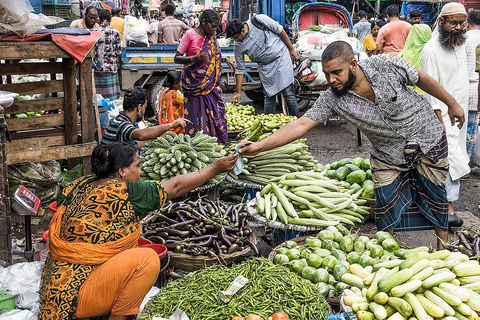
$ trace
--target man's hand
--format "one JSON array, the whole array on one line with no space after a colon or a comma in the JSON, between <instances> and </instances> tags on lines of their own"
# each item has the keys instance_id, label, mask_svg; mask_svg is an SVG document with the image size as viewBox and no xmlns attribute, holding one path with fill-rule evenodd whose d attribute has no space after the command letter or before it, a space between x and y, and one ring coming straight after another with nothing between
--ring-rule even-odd
<instances>
[{"instance_id":1,"label":"man's hand","mask_svg":"<svg viewBox=\"0 0 480 320\"><path fill-rule=\"evenodd\" d=\"M241 93L237 93L233 96L232 101L233 102L231 103L236 104L240 101L241 97Z\"/></svg>"},{"instance_id":2,"label":"man's hand","mask_svg":"<svg viewBox=\"0 0 480 320\"><path fill-rule=\"evenodd\" d=\"M234 64L229 58L225 58L225 61L230 68L232 68L233 72L234 74L236 70Z\"/></svg>"},{"instance_id":3,"label":"man's hand","mask_svg":"<svg viewBox=\"0 0 480 320\"><path fill-rule=\"evenodd\" d=\"M465 115L463 110L461 106L455 101L453 105L451 105L448 109L448 114L451 120L451 124L453 127L457 121L458 123L458 128L461 129L465 121Z\"/></svg>"},{"instance_id":4,"label":"man's hand","mask_svg":"<svg viewBox=\"0 0 480 320\"><path fill-rule=\"evenodd\" d=\"M172 128L176 128L180 127L185 128L186 126L186 121L188 121L188 120L183 118L180 118L176 119L176 120L172 122Z\"/></svg>"},{"instance_id":5,"label":"man's hand","mask_svg":"<svg viewBox=\"0 0 480 320\"><path fill-rule=\"evenodd\" d=\"M253 156L260 152L261 150L259 144L260 143L254 142L243 141L239 143L244 147L241 147L238 152L243 156Z\"/></svg>"},{"instance_id":6,"label":"man's hand","mask_svg":"<svg viewBox=\"0 0 480 320\"><path fill-rule=\"evenodd\" d=\"M291 48L290 50L289 48L290 57L291 55L292 60L296 60L295 61L299 60L299 58L298 53L294 50L296 49Z\"/></svg>"}]
</instances>

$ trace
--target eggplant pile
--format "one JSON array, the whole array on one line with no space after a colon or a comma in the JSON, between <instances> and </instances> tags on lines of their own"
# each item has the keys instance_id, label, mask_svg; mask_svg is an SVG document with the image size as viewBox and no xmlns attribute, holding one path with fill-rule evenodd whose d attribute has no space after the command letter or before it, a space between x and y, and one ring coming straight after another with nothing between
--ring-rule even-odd
<instances>
[{"instance_id":1,"label":"eggplant pile","mask_svg":"<svg viewBox=\"0 0 480 320\"><path fill-rule=\"evenodd\" d=\"M187 200L180 202L167 202L157 213L150 216L141 223L144 237L152 242L165 245L170 251L197 256L202 255L213 257L244 250L247 246L251 247L256 256L260 253L251 238L252 230L246 223L247 214L243 209L243 204L228 205L221 201L214 201L202 199L195 201Z\"/></svg>"},{"instance_id":2,"label":"eggplant pile","mask_svg":"<svg viewBox=\"0 0 480 320\"><path fill-rule=\"evenodd\" d=\"M458 251L465 254L471 258L476 258L474 259L480 260L480 232L472 229L470 230L463 230L455 232L457 239L445 244L444 245L445 249L452 251Z\"/></svg>"}]
</instances>

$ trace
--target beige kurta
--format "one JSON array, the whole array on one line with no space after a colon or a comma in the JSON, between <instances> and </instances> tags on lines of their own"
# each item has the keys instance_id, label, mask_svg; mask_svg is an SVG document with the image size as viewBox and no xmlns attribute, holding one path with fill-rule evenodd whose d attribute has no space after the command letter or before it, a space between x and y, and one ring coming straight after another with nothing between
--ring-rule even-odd
<instances>
[{"instance_id":1,"label":"beige kurta","mask_svg":"<svg viewBox=\"0 0 480 320\"><path fill-rule=\"evenodd\" d=\"M466 119L468 112L469 86L465 46L458 47L453 50L448 50L441 46L438 32L427 43L424 48L421 55L421 70L437 80L444 89L451 94L464 110ZM451 127L451 121L448 115L448 108L444 103L430 95L426 94L425 96L435 110L441 110L443 121L446 125L448 145L448 156L450 164L449 172L453 180L457 180L470 172L469 162L469 158L466 151L466 144L467 122L465 122L462 128L458 129L457 124Z\"/></svg>"}]
</instances>

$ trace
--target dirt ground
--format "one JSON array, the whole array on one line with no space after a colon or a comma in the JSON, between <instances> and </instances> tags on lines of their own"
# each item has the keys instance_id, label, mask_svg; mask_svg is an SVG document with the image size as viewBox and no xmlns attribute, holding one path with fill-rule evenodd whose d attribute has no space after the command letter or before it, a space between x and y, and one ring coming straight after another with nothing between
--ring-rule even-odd
<instances>
[{"instance_id":1,"label":"dirt ground","mask_svg":"<svg viewBox=\"0 0 480 320\"><path fill-rule=\"evenodd\" d=\"M362 144L358 146L357 132L356 128L340 120L329 121L326 125L321 125L312 130L306 135L307 141L311 152L320 163L329 163L345 157L353 157L357 156L368 157L371 145L365 137L362 137ZM480 231L480 211L478 208L480 197L480 176L471 174L468 178L462 179L460 199L454 204L459 216L463 218L465 227L477 227ZM436 239L433 231L418 231L414 232L404 232L396 234L396 238L404 243L413 247L424 245L435 247ZM41 218L32 218L32 231L38 238L48 227L48 223L51 216L51 212L47 212L46 216ZM12 226L14 235L19 238L24 237L24 217L13 213L12 216ZM362 232L367 233L374 233L376 229L373 221L368 221L363 225L359 226ZM263 112L262 104L254 103L244 96L243 97L241 103L255 105L257 112ZM229 102L233 94L225 94L225 100ZM452 232L449 236L453 237Z\"/></svg>"}]
</instances>

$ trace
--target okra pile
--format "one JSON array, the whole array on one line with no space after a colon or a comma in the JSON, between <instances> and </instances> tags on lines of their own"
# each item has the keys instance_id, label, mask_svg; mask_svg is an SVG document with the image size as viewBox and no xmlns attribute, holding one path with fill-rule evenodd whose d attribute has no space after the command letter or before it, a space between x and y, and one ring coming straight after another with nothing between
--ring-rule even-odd
<instances>
[{"instance_id":1,"label":"okra pile","mask_svg":"<svg viewBox=\"0 0 480 320\"><path fill-rule=\"evenodd\" d=\"M197 201L186 200L181 202L168 202L157 212L142 221L143 236L152 242L165 245L172 252L194 255L207 255L212 257L241 251L250 246L255 254L258 255L258 249L251 239L252 230L246 223L246 214L243 209L243 204L233 205L228 205L221 201L214 201L198 199Z\"/></svg>"},{"instance_id":2,"label":"okra pile","mask_svg":"<svg viewBox=\"0 0 480 320\"><path fill-rule=\"evenodd\" d=\"M311 170L315 169L317 162L314 158L308 151L308 147L306 144L306 139L300 139L281 147L261 152L254 156L243 157L243 161L245 166L243 172L237 177L240 179L263 185L268 184L270 179L275 178L287 173Z\"/></svg>"},{"instance_id":3,"label":"okra pile","mask_svg":"<svg viewBox=\"0 0 480 320\"><path fill-rule=\"evenodd\" d=\"M320 293L319 287L310 282L305 280L281 266L275 265L266 259L262 258L255 258L230 267L216 265L191 273L183 278L170 283L157 294L147 307L149 320L153 317L159 317L168 318L178 308L184 311L191 320L216 320L229 319L234 315L256 314L265 319L275 313L281 311L287 313L292 319L305 320L325 320L331 310L324 298ZM239 275L246 277L250 281L234 295L228 303L222 302L219 297L220 291L226 290L232 281Z\"/></svg>"},{"instance_id":4,"label":"okra pile","mask_svg":"<svg viewBox=\"0 0 480 320\"><path fill-rule=\"evenodd\" d=\"M225 155L223 147L217 143L217 138L206 135L199 131L193 138L186 134L178 134L168 131L164 139L160 137L152 141L146 143L146 147L142 149L141 163L141 167L145 180L151 179L161 181L165 181L175 176L192 172L197 171L212 163ZM209 182L214 184L218 178L218 176Z\"/></svg>"},{"instance_id":5,"label":"okra pile","mask_svg":"<svg viewBox=\"0 0 480 320\"><path fill-rule=\"evenodd\" d=\"M330 179L325 176L326 171L320 172L306 171L286 174L270 180L269 184L256 194L257 211L271 221L280 221L285 224L291 224L311 226L334 226L341 222L350 225L363 222L363 217L369 214L369 207L365 206L368 200L358 198L364 190L352 186L347 182Z\"/></svg>"}]
</instances>

